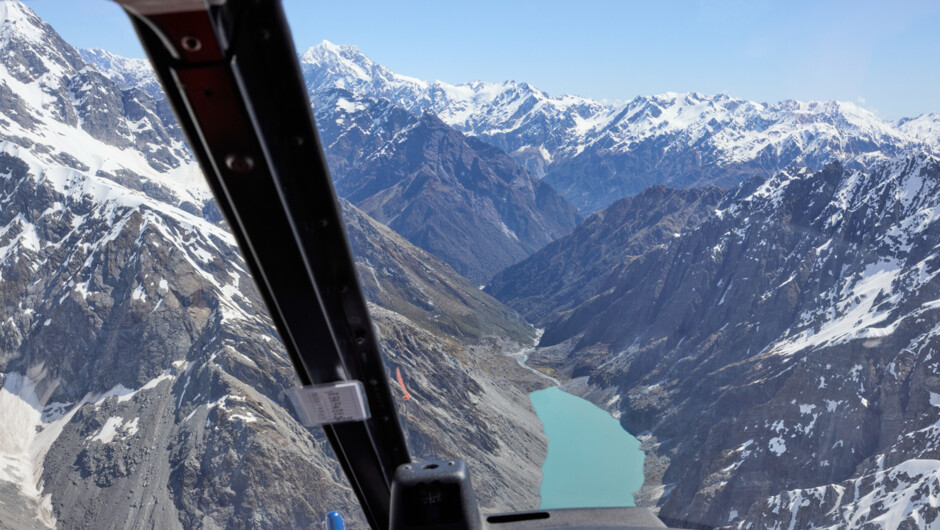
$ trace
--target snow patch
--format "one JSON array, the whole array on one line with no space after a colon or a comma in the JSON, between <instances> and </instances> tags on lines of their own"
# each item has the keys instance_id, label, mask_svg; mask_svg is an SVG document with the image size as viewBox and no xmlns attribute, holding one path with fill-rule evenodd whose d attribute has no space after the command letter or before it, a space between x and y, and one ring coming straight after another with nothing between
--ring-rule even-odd
<instances>
[{"instance_id":1,"label":"snow patch","mask_svg":"<svg viewBox=\"0 0 940 530\"><path fill-rule=\"evenodd\" d=\"M34 504L37 521L48 526L55 526L55 518L52 509L51 494L43 494L42 478L44 458L71 418L84 402L71 406L59 403L53 403L43 407L37 394L34 382L29 378L17 373L2 374L2 386L0 390L0 409L3 413L3 421L0 425L0 481L12 484L21 495Z\"/></svg>"},{"instance_id":2,"label":"snow patch","mask_svg":"<svg viewBox=\"0 0 940 530\"><path fill-rule=\"evenodd\" d=\"M119 416L113 416L108 419L96 435L91 438L92 441L98 441L106 444L111 442L117 434L117 430L123 423L123 418Z\"/></svg>"}]
</instances>

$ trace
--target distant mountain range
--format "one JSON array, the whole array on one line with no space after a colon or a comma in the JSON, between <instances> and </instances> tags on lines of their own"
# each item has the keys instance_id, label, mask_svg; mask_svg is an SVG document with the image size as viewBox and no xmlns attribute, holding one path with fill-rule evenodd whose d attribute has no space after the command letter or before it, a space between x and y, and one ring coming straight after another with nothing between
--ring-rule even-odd
<instances>
[{"instance_id":1,"label":"distant mountain range","mask_svg":"<svg viewBox=\"0 0 940 530\"><path fill-rule=\"evenodd\" d=\"M365 56L357 47L323 42L299 55L314 106L329 106L335 99L329 94L338 87L355 96L383 99L416 116L428 111L459 131L500 148L537 177L545 179L586 215L654 184L687 187L710 185L730 187L752 175L768 177L792 165L820 169L827 161L838 160L848 167L868 167L899 153L913 151L940 152L940 114L929 113L892 122L852 103L832 101L804 102L789 100L771 104L748 101L722 94L674 93L637 97L623 104L611 105L578 96L552 96L528 84L510 81L501 83L473 82L458 84L425 81L395 73ZM83 52L105 71L118 78L138 78L141 62L117 60L104 51Z\"/></svg>"},{"instance_id":2,"label":"distant mountain range","mask_svg":"<svg viewBox=\"0 0 940 530\"><path fill-rule=\"evenodd\" d=\"M641 96L621 105L609 105L577 96L552 97L526 83L462 83L428 82L397 74L369 59L353 46L338 46L325 41L301 54L302 69L316 105L320 95L338 87L357 95L386 99L416 115L428 111L455 128L504 150L536 176L543 177L586 215L656 183L682 187L713 185L729 187L752 175L770 176L791 165L820 168L828 161L839 160L848 167L871 167L872 163L912 149L940 152L940 115L932 113L891 123L854 104L834 101L814 102L783 101L773 104L752 102L721 94L711 96L694 93Z\"/></svg>"},{"instance_id":3,"label":"distant mountain range","mask_svg":"<svg viewBox=\"0 0 940 530\"><path fill-rule=\"evenodd\" d=\"M354 94L342 88L345 83L335 83L338 87L315 90L317 119L338 193L421 248L444 260L461 274L482 285L497 272L522 259L573 228L583 217L550 186L534 177L503 152L445 124L433 114L406 109L375 94ZM143 61L118 57L100 50L85 50L83 56L122 87L133 87L152 92L155 84ZM306 75L315 76L304 62Z\"/></svg>"},{"instance_id":4,"label":"distant mountain range","mask_svg":"<svg viewBox=\"0 0 940 530\"><path fill-rule=\"evenodd\" d=\"M551 185L586 215L655 184L679 188L711 185L729 188L752 176L768 177L791 166L818 168L835 159L849 168L866 169L897 154L912 152L940 153L940 115L933 113L889 122L854 104L834 101L814 102L784 101L774 104L752 102L721 94L712 96L693 93L642 96L616 106L574 96L553 97L525 83L463 83L428 82L397 74L371 60L353 46L338 46L325 41L300 55L302 68L337 181L351 171L375 173L377 167L367 167L367 159L396 146L426 112L462 133L499 148L534 176ZM543 218L530 238L512 239L520 235L505 216L484 215L480 220L504 247L488 262L458 252L430 234L418 231L402 218L396 228L412 242L443 259L474 281L486 282L495 273L573 228L571 214L554 199L556 205L538 214ZM95 50L82 53L112 78L152 90L152 84L142 72L146 64ZM480 247L482 237L444 229L447 240L464 248ZM360 200L352 201L384 222L390 221ZM438 194L436 209L460 202ZM405 174L380 176L379 181L402 183ZM372 198L384 204L385 196ZM404 203L392 201L396 209ZM396 194L387 187L380 191Z\"/></svg>"}]
</instances>

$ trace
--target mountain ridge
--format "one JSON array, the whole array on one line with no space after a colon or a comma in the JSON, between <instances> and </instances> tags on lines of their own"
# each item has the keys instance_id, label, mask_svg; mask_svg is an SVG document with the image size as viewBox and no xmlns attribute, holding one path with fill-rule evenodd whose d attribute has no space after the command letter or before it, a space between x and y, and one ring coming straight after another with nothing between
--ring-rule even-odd
<instances>
[{"instance_id":1,"label":"mountain ridge","mask_svg":"<svg viewBox=\"0 0 940 530\"><path fill-rule=\"evenodd\" d=\"M316 115L321 128L328 160L332 165L337 193L419 246L451 265L457 272L479 284L485 283L499 270L524 258L547 243L567 233L580 219L579 213L547 184L534 178L501 150L449 127L433 114L428 112L415 116L387 101L353 96L343 89L334 89L322 99L332 104L316 106Z\"/></svg>"},{"instance_id":2,"label":"mountain ridge","mask_svg":"<svg viewBox=\"0 0 940 530\"><path fill-rule=\"evenodd\" d=\"M886 529L936 519L933 485L940 474L940 447L933 433L940 414L930 400L940 386L934 370L940 285L937 281L938 206L940 202L940 159L930 154L900 155L866 172L831 163L820 171L800 170L748 182L727 193L713 215L693 229L628 263L615 286L546 324L540 347L529 359L572 380L567 387L620 415L622 425L642 439L648 463L638 503L657 506L661 519L676 525L787 527L792 521L829 528L870 523ZM919 488L931 490L918 498L911 493Z\"/></svg>"},{"instance_id":3,"label":"mountain ridge","mask_svg":"<svg viewBox=\"0 0 940 530\"><path fill-rule=\"evenodd\" d=\"M354 93L385 98L414 113L430 111L455 128L501 148L534 174L545 179L587 214L623 196L634 194L653 183L683 187L711 185L730 187L754 173L768 177L792 164L817 168L832 159L855 160L860 168L910 149L940 150L938 115L927 113L918 117L890 122L850 102L785 100L774 104L757 103L721 94L673 93L638 97L615 106L576 96L553 97L526 83L496 83L474 82L458 84L424 81L394 73L365 56L358 48L324 43L306 50L301 61L315 103L319 91L339 86ZM655 161L667 151L680 151L686 161L660 168Z\"/></svg>"},{"instance_id":4,"label":"mountain ridge","mask_svg":"<svg viewBox=\"0 0 940 530\"><path fill-rule=\"evenodd\" d=\"M716 185L728 188L755 174L767 177L790 166L807 166L819 170L827 161L838 160L851 167L866 168L901 153L919 150L940 153L940 115L931 112L890 122L851 102L786 100L769 104L745 100L724 94L706 95L693 92L639 96L614 106L578 96L552 96L524 82L493 83L478 81L455 84L438 81L431 82L398 74L373 61L353 45L337 45L326 41L298 55L314 107L331 104L322 100L333 89L344 89L356 96L385 99L415 115L430 111L453 128L502 149L532 174L547 181L587 215L624 196L635 194L650 185L663 184L673 187L697 187Z\"/></svg>"},{"instance_id":5,"label":"mountain ridge","mask_svg":"<svg viewBox=\"0 0 940 530\"><path fill-rule=\"evenodd\" d=\"M717 188L697 188L679 190L657 185L646 189L637 195L623 198L587 218L569 234L550 243L526 259L503 270L493 278L484 290L518 311L537 326L542 326L568 311L616 286L619 273L634 259L694 228L713 212L725 192Z\"/></svg>"}]
</instances>

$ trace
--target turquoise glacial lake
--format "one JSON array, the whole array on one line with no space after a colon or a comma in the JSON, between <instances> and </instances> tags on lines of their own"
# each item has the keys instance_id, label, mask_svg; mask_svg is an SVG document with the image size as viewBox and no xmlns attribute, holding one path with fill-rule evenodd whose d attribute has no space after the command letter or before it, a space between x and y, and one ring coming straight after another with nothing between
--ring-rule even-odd
<instances>
[{"instance_id":1,"label":"turquoise glacial lake","mask_svg":"<svg viewBox=\"0 0 940 530\"><path fill-rule=\"evenodd\" d=\"M540 490L542 508L617 507L634 506L633 493L639 490L643 482L644 453L639 449L640 442L621 427L619 422L606 411L586 400L563 391L556 386L529 394L531 400L549 441L547 456L542 468L543 477Z\"/></svg>"}]
</instances>

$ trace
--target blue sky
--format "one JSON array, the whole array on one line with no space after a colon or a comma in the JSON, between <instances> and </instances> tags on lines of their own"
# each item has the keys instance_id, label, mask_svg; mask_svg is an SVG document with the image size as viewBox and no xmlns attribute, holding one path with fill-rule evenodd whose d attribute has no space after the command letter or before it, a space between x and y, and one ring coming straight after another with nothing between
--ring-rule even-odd
<instances>
[{"instance_id":1,"label":"blue sky","mask_svg":"<svg viewBox=\"0 0 940 530\"><path fill-rule=\"evenodd\" d=\"M661 0L645 2L603 0L558 1L554 0L479 0L475 2L344 0L336 1L284 0L297 46L302 50L325 39L340 44L354 44L373 59L399 73L430 80L461 81L525 81L552 94L568 93L612 101L668 91L724 92L738 97L769 102L784 99L834 99L853 101L890 119L940 110L940 1L764 1ZM125 55L143 57L124 14L108 0L29 0L25 1L70 42L80 47L100 47Z\"/></svg>"}]
</instances>

